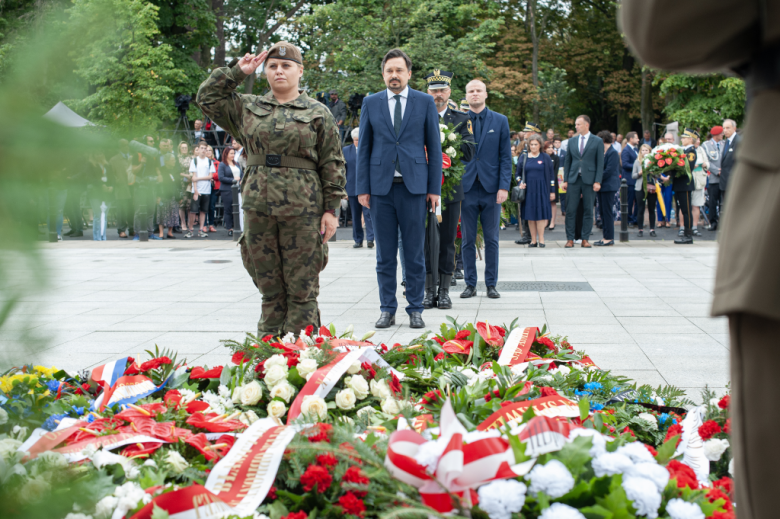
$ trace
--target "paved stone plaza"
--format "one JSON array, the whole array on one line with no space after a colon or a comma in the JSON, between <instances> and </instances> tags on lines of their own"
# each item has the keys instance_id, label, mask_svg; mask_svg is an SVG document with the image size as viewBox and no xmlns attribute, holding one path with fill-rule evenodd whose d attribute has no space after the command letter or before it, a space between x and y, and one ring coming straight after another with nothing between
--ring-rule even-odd
<instances>
[{"instance_id":1,"label":"paved stone plaza","mask_svg":"<svg viewBox=\"0 0 780 519\"><path fill-rule=\"evenodd\" d=\"M728 341L726 320L709 318L717 247L714 242L701 242L687 248L666 242L640 242L603 249L562 249L563 242L550 242L544 251L502 242L499 281L588 282L592 291L503 291L501 299L458 299L464 281L453 287L453 310L428 310L422 314L429 330L436 330L448 314L462 322L480 320L508 324L515 318L523 326L548 326L553 335L565 335L576 348L585 350L599 366L653 385L666 383L685 388L698 401L698 387L724 388L728 381ZM240 339L246 331L255 331L262 300L243 268L238 248L230 242L181 242L176 242L120 243L74 241L42 245L51 276L48 291L28 291L2 330L0 351L8 359L33 361L72 370L98 365L116 357L139 354L155 345L176 350L191 363L213 365L230 361L221 339ZM331 246L329 263L321 278L320 306L324 325L332 321L340 332L353 323L357 336L369 331L380 314L373 249L351 249L351 242L337 242ZM374 342L406 343L421 334L409 328L400 285L397 325L377 333ZM14 279L27 283L23 266ZM21 340L36 351L26 351ZM482 277L483 262L477 262Z\"/></svg>"}]
</instances>

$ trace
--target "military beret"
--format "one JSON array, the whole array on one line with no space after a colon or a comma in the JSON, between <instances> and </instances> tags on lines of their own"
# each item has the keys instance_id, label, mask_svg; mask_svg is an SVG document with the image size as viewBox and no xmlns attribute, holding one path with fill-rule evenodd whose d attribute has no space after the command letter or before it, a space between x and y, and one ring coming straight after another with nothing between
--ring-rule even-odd
<instances>
[{"instance_id":1,"label":"military beret","mask_svg":"<svg viewBox=\"0 0 780 519\"><path fill-rule=\"evenodd\" d=\"M294 45L288 42L280 41L272 46L269 50L266 59L266 61L270 59L279 59L292 61L302 65L302 55L299 49Z\"/></svg>"},{"instance_id":2,"label":"military beret","mask_svg":"<svg viewBox=\"0 0 780 519\"><path fill-rule=\"evenodd\" d=\"M452 72L442 71L438 69L434 69L433 72L424 77L428 85L428 89L439 89L448 88L451 86L451 82L454 75Z\"/></svg>"},{"instance_id":3,"label":"military beret","mask_svg":"<svg viewBox=\"0 0 780 519\"><path fill-rule=\"evenodd\" d=\"M714 125L710 131L711 135L719 135L723 133L723 127L719 125L716 125L715 127Z\"/></svg>"},{"instance_id":4,"label":"military beret","mask_svg":"<svg viewBox=\"0 0 780 519\"><path fill-rule=\"evenodd\" d=\"M695 130L690 128L685 128L685 129L682 134L681 137L694 138L698 138L700 137L699 133Z\"/></svg>"}]
</instances>

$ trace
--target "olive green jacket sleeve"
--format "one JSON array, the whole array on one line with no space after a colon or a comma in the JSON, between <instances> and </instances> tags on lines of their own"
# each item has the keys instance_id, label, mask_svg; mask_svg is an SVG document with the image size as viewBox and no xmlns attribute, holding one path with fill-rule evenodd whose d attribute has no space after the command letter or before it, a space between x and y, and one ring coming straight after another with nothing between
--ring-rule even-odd
<instances>
[{"instance_id":1,"label":"olive green jacket sleeve","mask_svg":"<svg viewBox=\"0 0 780 519\"><path fill-rule=\"evenodd\" d=\"M245 147L245 141L242 129L242 97L256 97L236 93L235 89L248 76L236 65L231 68L223 67L215 69L211 74L200 86L196 98L196 102L203 112Z\"/></svg>"}]
</instances>

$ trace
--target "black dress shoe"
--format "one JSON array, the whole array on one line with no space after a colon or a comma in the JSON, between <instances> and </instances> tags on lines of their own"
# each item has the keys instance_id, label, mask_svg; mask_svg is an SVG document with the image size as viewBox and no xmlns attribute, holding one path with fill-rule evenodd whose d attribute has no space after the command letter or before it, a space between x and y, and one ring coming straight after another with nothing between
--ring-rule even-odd
<instances>
[{"instance_id":1,"label":"black dress shoe","mask_svg":"<svg viewBox=\"0 0 780 519\"><path fill-rule=\"evenodd\" d=\"M459 279L464 279L464 275L462 271L460 270L455 270L454 277L456 280Z\"/></svg>"},{"instance_id":2,"label":"black dress shoe","mask_svg":"<svg viewBox=\"0 0 780 519\"><path fill-rule=\"evenodd\" d=\"M375 328L387 328L395 324L395 315L388 312L382 312L379 319L375 324Z\"/></svg>"},{"instance_id":3,"label":"black dress shoe","mask_svg":"<svg viewBox=\"0 0 780 519\"><path fill-rule=\"evenodd\" d=\"M655 231L656 230L651 230L649 234L650 237L656 237L657 235Z\"/></svg>"},{"instance_id":4,"label":"black dress shoe","mask_svg":"<svg viewBox=\"0 0 780 519\"><path fill-rule=\"evenodd\" d=\"M470 298L476 296L476 290L475 286L467 285L465 289L460 295L461 298Z\"/></svg>"},{"instance_id":5,"label":"black dress shoe","mask_svg":"<svg viewBox=\"0 0 780 519\"><path fill-rule=\"evenodd\" d=\"M414 329L424 328L425 324L423 320L420 312L412 312L409 316L409 324L410 328L416 328Z\"/></svg>"},{"instance_id":6,"label":"black dress shoe","mask_svg":"<svg viewBox=\"0 0 780 519\"><path fill-rule=\"evenodd\" d=\"M373 248L374 246L374 241L368 241L367 244L368 248Z\"/></svg>"},{"instance_id":7,"label":"black dress shoe","mask_svg":"<svg viewBox=\"0 0 780 519\"><path fill-rule=\"evenodd\" d=\"M182 233L182 228L180 226L176 226L173 228L173 232L176 233Z\"/></svg>"},{"instance_id":8,"label":"black dress shoe","mask_svg":"<svg viewBox=\"0 0 780 519\"><path fill-rule=\"evenodd\" d=\"M451 285L451 275L442 275L441 278L436 299L436 304L439 309L452 309L452 302L449 295L449 288Z\"/></svg>"},{"instance_id":9,"label":"black dress shoe","mask_svg":"<svg viewBox=\"0 0 780 519\"><path fill-rule=\"evenodd\" d=\"M68 234L68 236L73 237L83 237L83 232L75 232L71 234Z\"/></svg>"},{"instance_id":10,"label":"black dress shoe","mask_svg":"<svg viewBox=\"0 0 780 519\"><path fill-rule=\"evenodd\" d=\"M637 234L637 237L643 237L643 230L639 230Z\"/></svg>"},{"instance_id":11,"label":"black dress shoe","mask_svg":"<svg viewBox=\"0 0 780 519\"><path fill-rule=\"evenodd\" d=\"M718 229L718 225L717 222L714 222L706 229L710 231L715 231Z\"/></svg>"},{"instance_id":12,"label":"black dress shoe","mask_svg":"<svg viewBox=\"0 0 780 519\"><path fill-rule=\"evenodd\" d=\"M522 245L526 245L531 243L531 242L530 238L520 238L522 239L515 240L515 244Z\"/></svg>"},{"instance_id":13,"label":"black dress shoe","mask_svg":"<svg viewBox=\"0 0 780 519\"><path fill-rule=\"evenodd\" d=\"M614 240L608 242L602 241L604 240L600 240L594 243L595 246L613 246L614 244Z\"/></svg>"},{"instance_id":14,"label":"black dress shoe","mask_svg":"<svg viewBox=\"0 0 780 519\"><path fill-rule=\"evenodd\" d=\"M495 286L488 286L487 289L487 296L494 299L499 298L501 297L499 293L496 289Z\"/></svg>"},{"instance_id":15,"label":"black dress shoe","mask_svg":"<svg viewBox=\"0 0 780 519\"><path fill-rule=\"evenodd\" d=\"M531 243L527 246L530 248L534 248L538 247L538 244L536 243Z\"/></svg>"},{"instance_id":16,"label":"black dress shoe","mask_svg":"<svg viewBox=\"0 0 780 519\"><path fill-rule=\"evenodd\" d=\"M363 247L362 242L358 243L355 243L353 246L353 248L361 248Z\"/></svg>"}]
</instances>

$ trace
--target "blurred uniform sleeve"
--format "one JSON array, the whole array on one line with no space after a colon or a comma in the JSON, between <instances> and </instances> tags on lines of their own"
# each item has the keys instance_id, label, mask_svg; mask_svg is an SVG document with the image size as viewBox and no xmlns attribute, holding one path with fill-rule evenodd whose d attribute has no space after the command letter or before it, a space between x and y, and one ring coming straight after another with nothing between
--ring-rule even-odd
<instances>
[{"instance_id":1,"label":"blurred uniform sleeve","mask_svg":"<svg viewBox=\"0 0 780 519\"><path fill-rule=\"evenodd\" d=\"M743 65L761 45L758 18L758 2L749 0L719 0L714 2L710 0L629 0L621 3L619 23L629 45L645 64L661 70L695 72L710 72Z\"/></svg>"},{"instance_id":2,"label":"blurred uniform sleeve","mask_svg":"<svg viewBox=\"0 0 780 519\"><path fill-rule=\"evenodd\" d=\"M322 123L317 127L319 149L318 154L319 159L318 170L323 192L323 211L334 210L340 207L341 199L347 196L345 188L346 180L345 160L343 154L337 125L332 117L321 117L316 119Z\"/></svg>"},{"instance_id":3,"label":"blurred uniform sleeve","mask_svg":"<svg viewBox=\"0 0 780 519\"><path fill-rule=\"evenodd\" d=\"M242 100L244 96L235 92L236 87L248 76L235 64L232 68L224 67L215 69L207 79L200 85L197 95L196 102L203 112L244 146L244 137L242 131Z\"/></svg>"}]
</instances>

